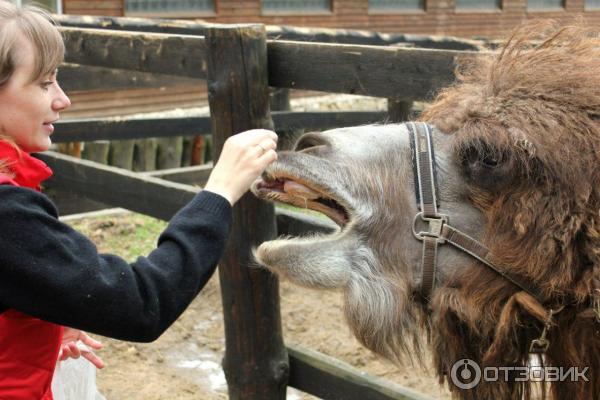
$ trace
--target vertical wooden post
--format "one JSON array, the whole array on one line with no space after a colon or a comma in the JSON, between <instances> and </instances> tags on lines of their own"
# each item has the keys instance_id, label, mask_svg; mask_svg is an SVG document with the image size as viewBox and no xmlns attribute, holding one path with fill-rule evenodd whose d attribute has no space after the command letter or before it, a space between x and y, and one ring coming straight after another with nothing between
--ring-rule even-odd
<instances>
[{"instance_id":1,"label":"vertical wooden post","mask_svg":"<svg viewBox=\"0 0 600 400\"><path fill-rule=\"evenodd\" d=\"M191 152L191 156L190 165L199 165L205 163L205 139L204 135L199 135L192 138Z\"/></svg>"},{"instance_id":2,"label":"vertical wooden post","mask_svg":"<svg viewBox=\"0 0 600 400\"><path fill-rule=\"evenodd\" d=\"M87 142L84 147L83 154L83 158L96 162L103 164L108 164L108 158L110 147L110 142L106 140L101 141Z\"/></svg>"},{"instance_id":3,"label":"vertical wooden post","mask_svg":"<svg viewBox=\"0 0 600 400\"><path fill-rule=\"evenodd\" d=\"M290 89L284 88L272 88L270 92L270 106L271 110L278 111L287 111L291 110L290 99Z\"/></svg>"},{"instance_id":4,"label":"vertical wooden post","mask_svg":"<svg viewBox=\"0 0 600 400\"><path fill-rule=\"evenodd\" d=\"M156 162L158 170L163 169L177 168L181 166L182 153L183 149L183 137L165 137L156 139L157 145L157 157Z\"/></svg>"},{"instance_id":5,"label":"vertical wooden post","mask_svg":"<svg viewBox=\"0 0 600 400\"><path fill-rule=\"evenodd\" d=\"M275 215L273 206L257 199L250 194L246 194L234 208L234 221L226 252L219 265L219 270L225 325L226 348L223 366L228 385L230 400L272 400L285 399L289 367L286 350L283 344L279 306L278 281L276 277L264 270L253 267L252 248L276 235ZM208 89L214 141L214 153L216 159L226 139L233 134L252 128L273 128L269 106L269 98L265 28L261 25L233 25L225 27L208 28L205 35L208 54Z\"/></svg>"},{"instance_id":6,"label":"vertical wooden post","mask_svg":"<svg viewBox=\"0 0 600 400\"><path fill-rule=\"evenodd\" d=\"M290 97L290 89L284 88L270 88L270 109L273 111L287 111L291 110ZM277 129L277 133L281 135L286 135L289 137L292 135L288 135L292 130Z\"/></svg>"},{"instance_id":7,"label":"vertical wooden post","mask_svg":"<svg viewBox=\"0 0 600 400\"><path fill-rule=\"evenodd\" d=\"M109 163L112 167L113 166L130 170L132 169L134 148L135 140L119 140L110 142Z\"/></svg>"},{"instance_id":8,"label":"vertical wooden post","mask_svg":"<svg viewBox=\"0 0 600 400\"><path fill-rule=\"evenodd\" d=\"M133 171L152 171L156 169L157 147L157 138L150 138L148 139L141 139L135 140L134 154L133 161Z\"/></svg>"},{"instance_id":9,"label":"vertical wooden post","mask_svg":"<svg viewBox=\"0 0 600 400\"><path fill-rule=\"evenodd\" d=\"M388 118L389 122L403 122L411 120L411 110L413 105L413 101L407 101L392 99L388 99Z\"/></svg>"}]
</instances>

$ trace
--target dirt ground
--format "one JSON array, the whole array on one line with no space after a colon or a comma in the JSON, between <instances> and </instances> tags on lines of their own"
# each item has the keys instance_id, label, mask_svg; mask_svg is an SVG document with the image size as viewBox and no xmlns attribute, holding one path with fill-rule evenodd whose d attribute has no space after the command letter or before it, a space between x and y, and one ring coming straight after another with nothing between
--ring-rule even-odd
<instances>
[{"instance_id":1,"label":"dirt ground","mask_svg":"<svg viewBox=\"0 0 600 400\"><path fill-rule=\"evenodd\" d=\"M150 344L131 343L101 338L106 347L99 352L107 364L106 368L98 372L98 385L101 392L109 400L121 400L142 399L146 400L227 399L226 383L220 365L224 350L224 336L218 275L216 273L192 305L160 339ZM417 367L398 367L378 358L357 343L344 323L340 293L315 291L295 286L287 282L282 282L280 291L283 329L286 343L310 348L340 359L366 372L407 387L436 399L450 399L448 392L439 386L432 374ZM159 233L164 226L163 222L135 214L126 213L114 215L68 221L93 239L101 251L115 252L130 260L134 259L136 255L147 253L153 246ZM289 388L288 399L296 400L316 398Z\"/></svg>"}]
</instances>

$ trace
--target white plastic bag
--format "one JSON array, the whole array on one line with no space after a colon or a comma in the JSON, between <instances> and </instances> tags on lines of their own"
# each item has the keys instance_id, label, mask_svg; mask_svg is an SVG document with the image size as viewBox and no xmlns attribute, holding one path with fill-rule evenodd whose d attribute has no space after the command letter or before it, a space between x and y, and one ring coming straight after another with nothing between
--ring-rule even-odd
<instances>
[{"instance_id":1,"label":"white plastic bag","mask_svg":"<svg viewBox=\"0 0 600 400\"><path fill-rule=\"evenodd\" d=\"M107 400L97 391L96 380L96 367L82 357L75 359L68 359L64 361L59 361L55 371L52 383L52 392L55 400Z\"/></svg>"}]
</instances>

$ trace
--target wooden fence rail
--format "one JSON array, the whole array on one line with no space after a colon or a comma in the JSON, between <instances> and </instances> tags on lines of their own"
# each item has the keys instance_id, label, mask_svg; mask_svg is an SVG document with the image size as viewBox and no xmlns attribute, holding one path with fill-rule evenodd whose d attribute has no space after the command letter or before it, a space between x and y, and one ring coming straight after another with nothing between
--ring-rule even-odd
<instances>
[{"instance_id":1,"label":"wooden fence rail","mask_svg":"<svg viewBox=\"0 0 600 400\"><path fill-rule=\"evenodd\" d=\"M422 48L459 50L481 50L485 44L480 41L452 37L394 33L384 33L360 30L320 28L302 28L287 26L266 25L267 37L271 39L328 43L370 45L380 46L399 45L409 45ZM127 17L89 16L67 15L53 15L54 19L62 26L69 27L133 31L141 32L204 36L207 28L216 26L211 23L184 20L135 18Z\"/></svg>"},{"instance_id":2,"label":"wooden fence rail","mask_svg":"<svg viewBox=\"0 0 600 400\"><path fill-rule=\"evenodd\" d=\"M58 76L61 86L67 93L73 91L109 90L120 89L153 88L164 86L188 85L197 85L202 83L196 79L170 75L142 72L131 70L106 67L100 67L88 65L82 65L71 63L64 63L60 66Z\"/></svg>"},{"instance_id":3,"label":"wooden fence rail","mask_svg":"<svg viewBox=\"0 0 600 400\"><path fill-rule=\"evenodd\" d=\"M205 117L169 118L135 119L109 118L62 121L56 124L56 130L52 138L54 143L60 143L78 141L115 140L178 136L188 136L212 132L210 115ZM274 125L277 130L288 131L300 129L307 130L321 130L334 127L365 124L385 121L387 113L375 111L333 111L305 112L277 111L272 113Z\"/></svg>"},{"instance_id":4,"label":"wooden fence rail","mask_svg":"<svg viewBox=\"0 0 600 400\"><path fill-rule=\"evenodd\" d=\"M206 51L204 38L191 36L101 30L94 29L60 28L65 38L66 54L65 61L72 63L156 73L203 79L206 78Z\"/></svg>"},{"instance_id":5,"label":"wooden fence rail","mask_svg":"<svg viewBox=\"0 0 600 400\"><path fill-rule=\"evenodd\" d=\"M363 95L404 100L422 100L430 98L437 90L453 82L455 65L459 57L473 57L480 53L468 51L418 49L280 41L267 41L268 53L269 86ZM206 77L206 43L203 37L111 31L91 29L61 28L66 38L66 61L80 64L119 68L147 72L162 73L202 79Z\"/></svg>"},{"instance_id":6,"label":"wooden fence rail","mask_svg":"<svg viewBox=\"0 0 600 400\"><path fill-rule=\"evenodd\" d=\"M322 399L331 400L432 400L427 397L406 388L366 374L357 369L334 358L312 350L292 346L288 346L291 373L289 385L303 391L317 396Z\"/></svg>"}]
</instances>

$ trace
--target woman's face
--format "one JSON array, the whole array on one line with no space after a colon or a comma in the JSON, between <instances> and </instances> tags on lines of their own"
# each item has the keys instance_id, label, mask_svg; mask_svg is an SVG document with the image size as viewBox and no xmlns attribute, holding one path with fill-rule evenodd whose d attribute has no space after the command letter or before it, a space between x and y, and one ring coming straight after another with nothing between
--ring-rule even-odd
<instances>
[{"instance_id":1,"label":"woman's face","mask_svg":"<svg viewBox=\"0 0 600 400\"><path fill-rule=\"evenodd\" d=\"M43 76L39 79L31 82L31 77L35 67L33 46L27 39L21 38L17 47L14 72L8 81L0 87L0 134L12 138L21 149L27 152L39 152L48 150L51 144L50 136L54 129L53 123L59 119L59 112L66 109L70 106L70 101L58 84L55 71L51 76Z\"/></svg>"}]
</instances>

